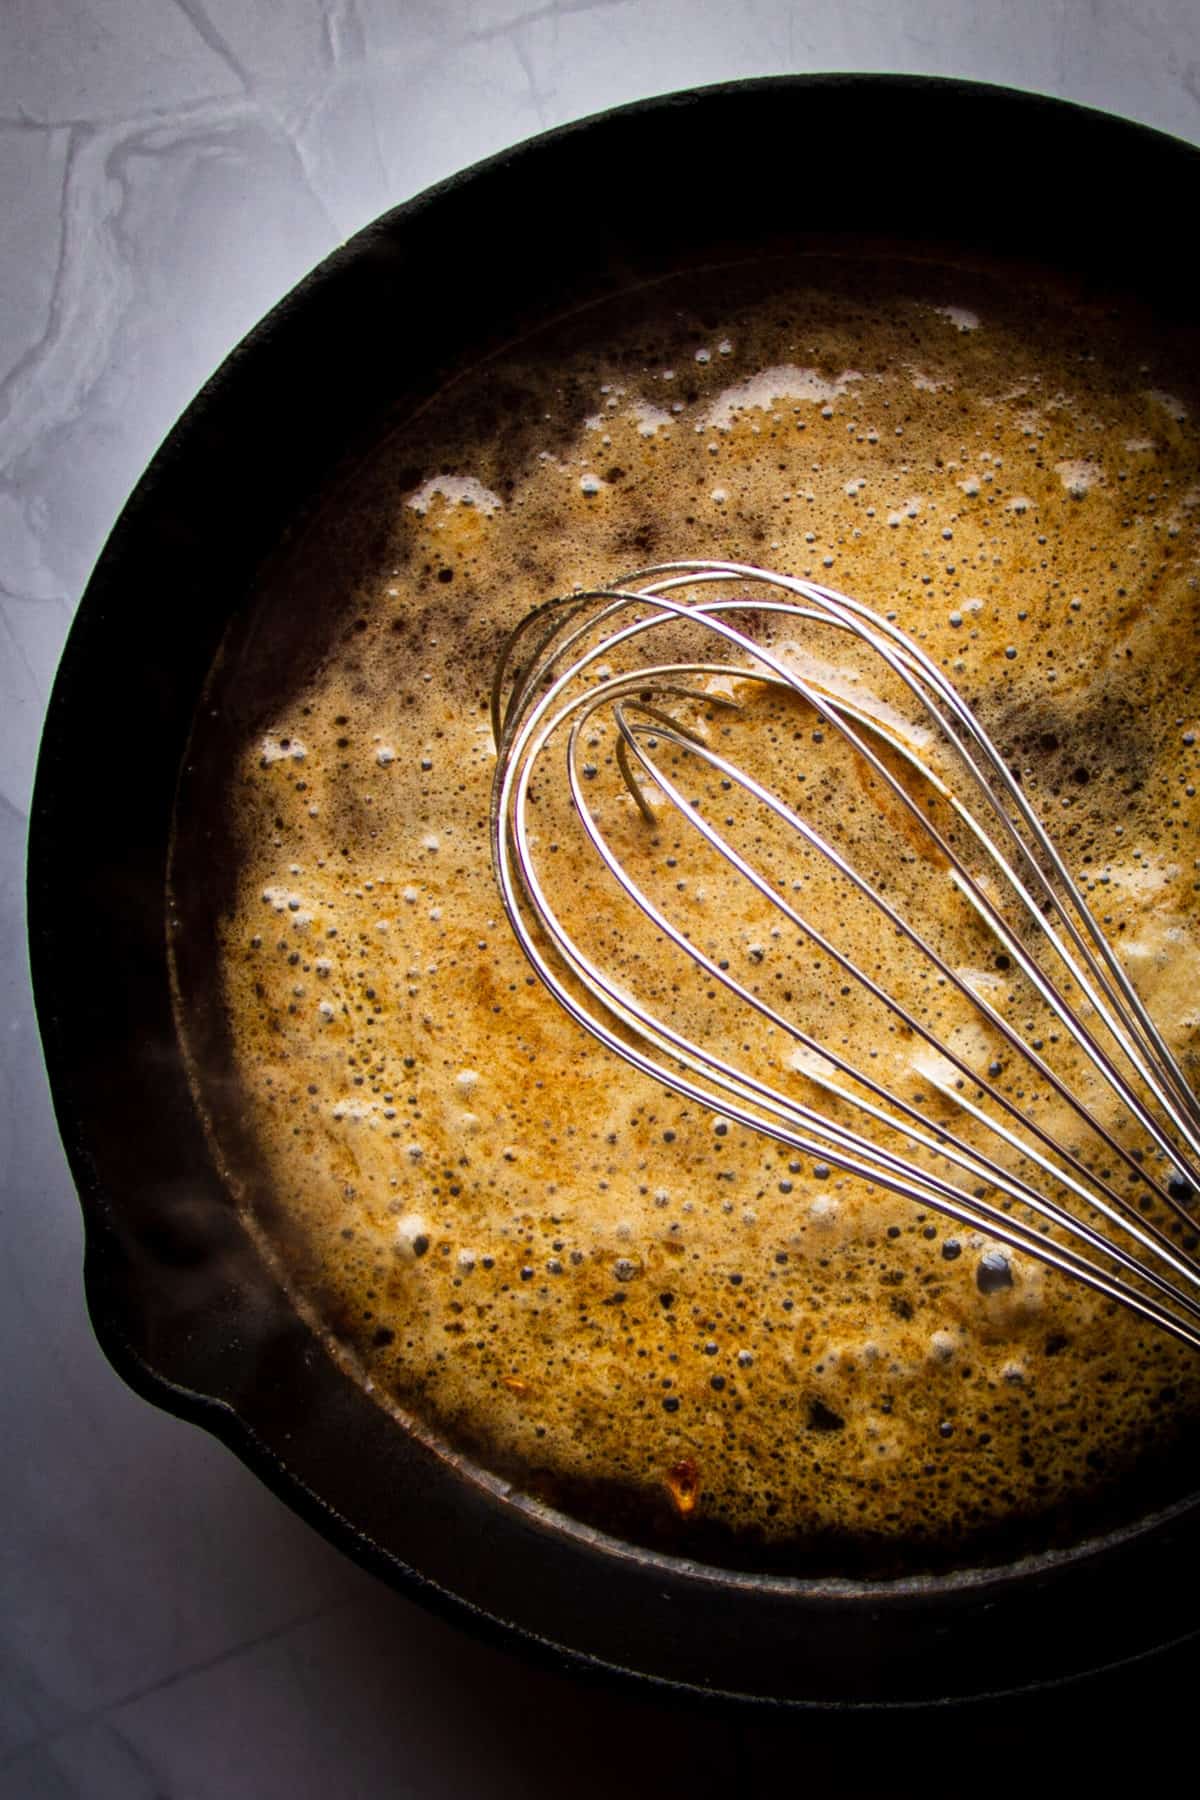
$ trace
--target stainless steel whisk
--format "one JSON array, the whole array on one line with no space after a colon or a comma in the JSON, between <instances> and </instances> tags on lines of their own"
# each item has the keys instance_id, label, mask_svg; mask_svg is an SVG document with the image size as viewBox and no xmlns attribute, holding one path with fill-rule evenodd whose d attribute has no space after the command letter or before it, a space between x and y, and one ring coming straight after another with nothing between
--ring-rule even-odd
<instances>
[{"instance_id":1,"label":"stainless steel whisk","mask_svg":"<svg viewBox=\"0 0 1200 1800\"><path fill-rule=\"evenodd\" d=\"M682 561L642 570L611 588L575 594L536 608L508 639L498 663L491 702L498 761L491 809L495 872L509 921L536 975L568 1014L610 1050L679 1095L825 1164L911 1199L1076 1278L1200 1350L1200 1104L1051 838L997 749L941 669L890 620L825 586L733 562ZM1022 1028L945 957L932 930L838 844L838 821L823 817L817 783L793 793L786 762L765 781L717 750L694 714L737 712L731 683L805 705L848 751L869 788L921 842L998 955L1094 1080L1090 1097L1062 1078L1033 1029ZM651 838L666 815L778 922L829 959L831 967L929 1052L922 1074L958 1127L937 1121L857 1059L696 941L694 925L651 888L636 854L614 848L613 814L598 804L594 745L612 743L620 806L635 805ZM734 1040L706 1044L682 1023L670 980L643 991L614 974L548 891L549 860L558 850L538 828L539 783L566 781L575 819L606 878L651 930L657 956L685 956L710 996L722 990L795 1048L783 1080ZM824 869L881 930L902 936L909 956L1004 1049L1007 1087L956 1046L953 1033L882 985L831 926L807 914L791 883L717 821L680 785L682 769L705 774ZM784 631L838 642L911 704L910 717L831 677L824 659L779 648ZM1048 1131L1011 1077L1014 1067L1070 1121L1070 1133ZM1116 1116L1097 1117L1097 1091ZM654 640L668 645L665 660L653 661Z\"/></svg>"}]
</instances>

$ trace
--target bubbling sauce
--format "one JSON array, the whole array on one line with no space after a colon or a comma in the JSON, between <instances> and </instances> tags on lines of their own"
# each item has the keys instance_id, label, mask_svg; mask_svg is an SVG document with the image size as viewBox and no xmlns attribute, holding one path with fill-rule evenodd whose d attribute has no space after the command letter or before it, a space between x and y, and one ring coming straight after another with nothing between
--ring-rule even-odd
<instances>
[{"instance_id":1,"label":"bubbling sauce","mask_svg":"<svg viewBox=\"0 0 1200 1800\"><path fill-rule=\"evenodd\" d=\"M833 1570L861 1554L960 1559L1019 1524L1044 1542L1053 1515L1102 1501L1200 1416L1196 1356L1035 1261L691 1107L602 1052L536 986L502 915L490 867L488 686L502 637L539 600L677 556L733 557L831 582L898 620L968 696L1076 869L1162 1029L1195 1081L1200 966L1196 816L1200 465L1194 341L1158 332L1135 311L1024 271L862 258L726 271L669 283L542 332L452 386L386 444L271 576L253 641L231 646L217 672L228 880L213 922L227 1069L195 1075L229 1168L287 1280L384 1403L533 1494L640 1539L736 1562L799 1567L815 1546ZM705 899L737 956L754 950L715 869ZM837 986L793 968L813 1008L837 1009ZM258 1174L250 1181L237 1145L250 1138Z\"/></svg>"}]
</instances>

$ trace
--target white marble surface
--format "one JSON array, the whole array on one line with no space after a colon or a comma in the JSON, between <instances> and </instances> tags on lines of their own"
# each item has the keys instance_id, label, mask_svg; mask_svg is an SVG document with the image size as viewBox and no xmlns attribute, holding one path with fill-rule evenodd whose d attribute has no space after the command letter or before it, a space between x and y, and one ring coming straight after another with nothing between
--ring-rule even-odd
<instances>
[{"instance_id":1,"label":"white marble surface","mask_svg":"<svg viewBox=\"0 0 1200 1800\"><path fill-rule=\"evenodd\" d=\"M343 1562L207 1436L149 1408L124 1388L95 1348L82 1303L78 1209L49 1111L28 990L21 911L25 824L41 716L72 611L119 506L168 426L225 352L318 258L383 209L469 162L546 127L637 96L736 76L797 70L884 69L960 74L1035 88L1112 109L1200 141L1200 2L1192 0L342 0L0 0L0 1181L6 1225L0 1308L0 1797L459 1796L752 1793L834 1769L842 1792L876 1792L804 1727L782 1728L674 1715L634 1698L592 1691L467 1640ZM973 149L991 178L1003 179L1003 145ZM892 1792L918 1792L916 1764L893 1770ZM1077 171L1049 174L1066 196Z\"/></svg>"}]
</instances>

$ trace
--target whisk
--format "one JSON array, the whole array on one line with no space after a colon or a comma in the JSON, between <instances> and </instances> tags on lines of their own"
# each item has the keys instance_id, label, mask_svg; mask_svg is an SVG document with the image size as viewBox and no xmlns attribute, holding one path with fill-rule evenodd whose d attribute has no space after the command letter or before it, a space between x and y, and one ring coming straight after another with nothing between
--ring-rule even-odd
<instances>
[{"instance_id":1,"label":"whisk","mask_svg":"<svg viewBox=\"0 0 1200 1800\"><path fill-rule=\"evenodd\" d=\"M1066 862L998 750L941 668L888 618L823 585L733 562L679 561L642 570L611 587L550 600L523 619L500 654L491 698L497 764L491 816L495 873L511 927L542 985L595 1040L678 1095L811 1159L818 1178L836 1169L934 1210L997 1243L1029 1254L1200 1349L1200 1264L1195 1200L1200 1186L1200 1104ZM728 754L766 708L770 731L749 758ZM838 1030L855 1007L874 1023L861 1043ZM716 908L697 887L697 868L718 874ZM798 766L802 756L828 760L821 780ZM1012 1278L1002 1251L989 1261L999 1284ZM747 917L764 941L747 942Z\"/></svg>"}]
</instances>

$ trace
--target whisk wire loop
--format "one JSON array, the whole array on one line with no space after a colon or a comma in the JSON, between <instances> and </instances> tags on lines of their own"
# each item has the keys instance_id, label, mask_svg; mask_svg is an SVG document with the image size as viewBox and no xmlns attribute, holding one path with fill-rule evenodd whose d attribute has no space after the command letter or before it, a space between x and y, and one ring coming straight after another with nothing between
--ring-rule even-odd
<instances>
[{"instance_id":1,"label":"whisk wire loop","mask_svg":"<svg viewBox=\"0 0 1200 1800\"><path fill-rule=\"evenodd\" d=\"M526 616L502 648L491 695L497 764L492 813L492 854L506 915L536 975L565 1011L611 1051L680 1095L790 1147L917 1201L1077 1279L1200 1349L1200 1272L1190 1200L1200 1185L1200 1105L1035 811L974 715L942 672L892 621L830 588L738 563L687 561L646 568L617 585L549 601ZM606 726L615 733L615 763L646 827L655 825L647 786L732 874L924 1044L949 1073L926 1075L926 1084L1037 1175L1028 1178L943 1125L931 1126L917 1107L762 997L692 939L632 874L596 815L582 769L584 735ZM1119 1103L1122 1129L1111 1129L1053 1065L831 839L757 776L719 753L664 702L740 710L727 690L729 678L806 703L901 808L960 897ZM663 749L696 764L751 801L865 902L1048 1090L1094 1142L1091 1161L1024 1109L833 940L686 797L663 763ZM799 1048L792 1066L834 1104L814 1108L720 1046L701 1042L594 959L554 905L541 876L530 824L533 787L561 738L573 815L601 866L664 947L688 959L702 975ZM803 658L776 648L764 627L828 627L862 647L918 704L917 731L830 686ZM662 628L695 630L720 643L725 659L639 663L637 639ZM889 765L889 756L916 777L984 860L979 873ZM918 749L931 721L938 746L986 809L989 826ZM1137 1200L1121 1194L1094 1164L1097 1145L1137 1183ZM849 1105L885 1135L852 1130L836 1114ZM1048 949L1061 973L1055 980L1022 935ZM968 1191L927 1163L943 1162L977 1185ZM1130 1149L1121 1134L1132 1122L1153 1149ZM759 622L760 637L734 622L747 614ZM1063 1205L1048 1189L1063 1190L1084 1212ZM909 1148L897 1153L884 1139L891 1133Z\"/></svg>"}]
</instances>

